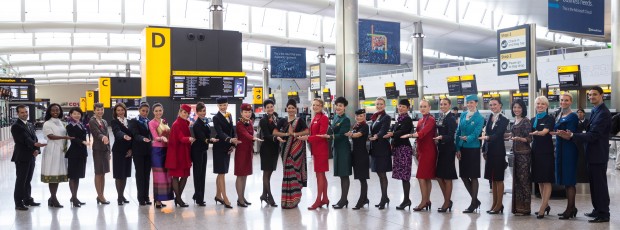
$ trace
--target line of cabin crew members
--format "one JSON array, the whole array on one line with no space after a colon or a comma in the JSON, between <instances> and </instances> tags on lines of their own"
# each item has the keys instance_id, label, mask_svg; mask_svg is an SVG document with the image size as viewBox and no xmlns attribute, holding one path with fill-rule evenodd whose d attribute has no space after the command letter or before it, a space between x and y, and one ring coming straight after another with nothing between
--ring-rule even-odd
<instances>
[{"instance_id":1,"label":"line of cabin crew members","mask_svg":"<svg viewBox=\"0 0 620 230\"><path fill-rule=\"evenodd\" d=\"M433 178L438 181L444 200L437 212L446 212L452 209L452 180L457 179L455 158L459 160L459 176L471 198L470 204L462 213L471 213L482 208L477 197L479 186L481 155L485 158L484 178L491 181L493 198L487 214L503 213L504 172L507 167L504 142L509 120L501 114L503 104L494 98L488 102L492 113L486 120L477 110L478 96L470 95L465 98L467 109L458 119L456 114L450 112L451 102L448 98L440 100L440 113L436 118L430 114L431 107L428 101L422 100L418 106L422 116L414 130L412 118L408 115L410 104L407 99L400 100L397 107L396 124L390 128L391 118L385 111L385 99L379 98L374 102L377 110L371 117L370 126L366 121L365 109L357 110L354 125L344 113L349 101L340 96L334 101L335 116L331 124L324 111L324 102L317 98L311 102L315 115L309 126L297 116L297 103L290 99L286 105L287 115L280 120L274 110L274 101L266 100L263 105L266 113L259 123L260 138L254 135L251 104L241 104L241 117L234 127L226 98L216 99L219 111L212 119L216 133L212 138L203 102L196 105L197 120L192 126L194 137L190 134L190 105L181 105L171 129L162 117L164 111L161 104L153 104L154 119L148 120L149 104L140 104L138 118L127 121L125 106L121 103L113 108L112 128L116 142L111 150L107 123L103 118L103 104L95 104L95 116L88 122L93 136L93 156L98 204L110 204L103 194L104 176L110 169L110 157L112 159L119 206L129 202L123 195L127 177L131 176L131 160L136 170L137 197L140 205L150 205L149 190L149 172L153 172L153 194L156 208L166 207L161 201L174 200L175 206L188 207L181 197L193 164L195 193L192 198L197 205L206 206L204 198L207 154L209 143L213 143L213 173L217 174L215 202L232 209L225 188L225 175L229 172L230 154L234 154L237 197L237 206L246 207L251 204L245 197L246 179L252 172L253 143L261 140L260 163L263 174L263 190L259 200L273 207L278 207L270 189L270 178L280 159L284 163L281 202L282 209L296 208L301 200L301 189L307 185L306 141L310 146L317 186L316 200L308 209L313 210L329 204L326 174L329 169L329 140L334 142L334 176L340 178L341 196L332 208L341 209L348 206L349 177L354 173L354 179L360 180L360 196L353 209L358 210L369 204L368 192L369 167L379 178L381 197L376 207L383 210L390 202L387 193L387 172L392 172L392 178L401 181L404 199L395 209L411 209L410 186L413 157L419 162L416 177L420 186L421 200L413 210L431 210L430 192ZM516 121L509 132L515 157L512 205L512 214L528 216L531 212L531 181L539 184L542 200L536 218L542 218L550 212L551 183L565 185L568 200L566 208L559 216L562 220L576 217L575 192L578 145L596 142L590 133L597 132L589 123L583 131L578 129L579 117L569 109L574 98L569 94L562 94L560 102L560 110L555 118L547 113L549 102L543 95L535 100L536 117L528 120L525 102L517 100L512 103L511 112ZM85 204L77 198L79 179L84 178L87 153L86 129L80 121L83 112L78 108L71 108L67 126L60 121L62 110L58 104L51 104L46 113L43 132L48 142L43 151L41 181L48 183L51 196L48 200L49 207L62 207L56 196L58 183L70 180L71 204L76 207ZM591 186L595 210L587 215L594 218L591 222L609 222L609 202L606 181L593 175L600 172L591 170L589 180L601 182ZM14 154L18 176L16 183L16 210L27 210L27 206L38 206L30 196L29 181L32 177L31 166L22 167ZM590 102L597 106L597 122L604 122L609 113L601 100L597 101L600 88L593 87L590 91ZM32 136L30 128L21 121L25 108L18 107L19 119L12 129L13 137ZM44 144L38 144L35 136L29 143L36 154ZM588 158L590 167L598 167L600 162ZM417 138L415 154L409 138ZM557 135L555 149L551 135ZM28 131L20 134L18 127ZM595 198L594 192L603 196ZM598 138L606 139L601 133ZM368 139L370 148L365 147Z\"/></svg>"}]
</instances>

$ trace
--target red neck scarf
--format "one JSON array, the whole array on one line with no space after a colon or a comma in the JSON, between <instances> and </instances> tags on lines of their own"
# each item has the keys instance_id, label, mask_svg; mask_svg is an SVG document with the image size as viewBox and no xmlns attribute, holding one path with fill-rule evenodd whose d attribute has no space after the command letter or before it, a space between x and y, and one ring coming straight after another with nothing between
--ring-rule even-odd
<instances>
[{"instance_id":1,"label":"red neck scarf","mask_svg":"<svg viewBox=\"0 0 620 230\"><path fill-rule=\"evenodd\" d=\"M372 115L371 119L373 122L377 120L379 116L385 116L386 112L385 114L385 110L382 111L378 112L377 112Z\"/></svg>"}]
</instances>

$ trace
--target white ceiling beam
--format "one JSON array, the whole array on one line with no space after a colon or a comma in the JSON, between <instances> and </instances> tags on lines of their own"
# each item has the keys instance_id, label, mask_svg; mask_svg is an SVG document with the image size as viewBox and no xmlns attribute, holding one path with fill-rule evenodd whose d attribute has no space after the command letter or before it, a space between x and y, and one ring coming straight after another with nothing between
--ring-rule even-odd
<instances>
[{"instance_id":1,"label":"white ceiling beam","mask_svg":"<svg viewBox=\"0 0 620 230\"><path fill-rule=\"evenodd\" d=\"M16 61L10 61L10 65L15 67L32 66L60 65L124 65L128 63L131 65L139 65L141 61L137 60L81 60L48 60L42 61L38 60Z\"/></svg>"}]
</instances>

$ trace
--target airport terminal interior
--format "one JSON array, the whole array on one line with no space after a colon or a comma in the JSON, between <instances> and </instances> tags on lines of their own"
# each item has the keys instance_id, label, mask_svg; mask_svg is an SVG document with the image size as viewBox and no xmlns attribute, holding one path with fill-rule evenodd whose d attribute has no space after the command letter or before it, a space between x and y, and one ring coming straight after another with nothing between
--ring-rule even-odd
<instances>
[{"instance_id":1,"label":"airport terminal interior","mask_svg":"<svg viewBox=\"0 0 620 230\"><path fill-rule=\"evenodd\" d=\"M620 225L620 204L616 198L620 190L620 112L620 0L0 0L0 229L617 229Z\"/></svg>"}]
</instances>

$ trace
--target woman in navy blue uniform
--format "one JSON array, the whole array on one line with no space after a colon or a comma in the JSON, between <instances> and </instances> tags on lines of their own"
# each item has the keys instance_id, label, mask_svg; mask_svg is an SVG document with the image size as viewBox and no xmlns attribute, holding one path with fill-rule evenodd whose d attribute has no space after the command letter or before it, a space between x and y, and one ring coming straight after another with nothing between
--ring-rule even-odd
<instances>
[{"instance_id":1,"label":"woman in navy blue uniform","mask_svg":"<svg viewBox=\"0 0 620 230\"><path fill-rule=\"evenodd\" d=\"M504 207L502 202L504 190L504 172L506 168L506 151L504 141L504 135L506 132L509 122L510 121L501 114L502 104L499 99L494 98L489 101L489 105L492 113L489 119L486 123L484 136L480 137L485 143L483 148L485 152L485 171L484 178L490 181L492 185L493 202L491 208L487 213L494 214L503 213Z\"/></svg>"},{"instance_id":2,"label":"woman in navy blue uniform","mask_svg":"<svg viewBox=\"0 0 620 230\"><path fill-rule=\"evenodd\" d=\"M196 113L198 118L193 125L192 129L195 140L191 146L191 158L193 165L194 194L192 198L197 205L202 206L206 206L204 199L206 174L207 158L207 152L209 147L209 143L214 143L219 141L218 139L212 138L208 119L206 117L206 108L203 102L198 102L196 105Z\"/></svg>"},{"instance_id":3,"label":"woman in navy blue uniform","mask_svg":"<svg viewBox=\"0 0 620 230\"><path fill-rule=\"evenodd\" d=\"M67 136L72 137L70 146L64 156L68 159L68 172L69 184L72 196L71 197L71 203L73 207L81 207L82 203L77 198L77 192L79 185L79 179L85 177L86 164L88 152L87 152L86 129L80 121L82 114L81 108L74 107L69 110L69 123L66 127L67 131Z\"/></svg>"},{"instance_id":4,"label":"woman in navy blue uniform","mask_svg":"<svg viewBox=\"0 0 620 230\"><path fill-rule=\"evenodd\" d=\"M548 204L551 194L552 189L551 184L555 182L554 173L554 145L550 131L553 130L555 123L553 117L547 114L547 110L549 105L548 99L544 96L540 96L535 99L536 109L536 116L532 119L533 121L532 132L529 134L533 136L532 151L532 181L539 184L542 201L539 211L535 213L539 219L543 218L545 212L549 215L550 207Z\"/></svg>"},{"instance_id":5,"label":"woman in navy blue uniform","mask_svg":"<svg viewBox=\"0 0 620 230\"><path fill-rule=\"evenodd\" d=\"M118 194L117 199L118 205L122 205L129 202L124 196L124 192L126 184L126 179L131 176L131 170L132 152L131 148L132 144L132 134L128 127L128 120L126 117L126 106L122 103L117 103L113 109L113 118L110 123L112 128L115 140L112 149L113 176L115 179L116 189Z\"/></svg>"},{"instance_id":6,"label":"woman in navy blue uniform","mask_svg":"<svg viewBox=\"0 0 620 230\"><path fill-rule=\"evenodd\" d=\"M214 199L216 203L218 202L225 205L226 208L232 208L226 194L225 177L229 170L230 159L230 155L233 151L236 144L240 143L235 136L235 129L233 125L233 121L231 115L227 110L228 106L228 102L227 98L218 98L216 101L219 111L213 118L214 127L216 132L216 139L221 140L213 145L213 172L217 174L216 183L216 194Z\"/></svg>"},{"instance_id":7,"label":"woman in navy blue uniform","mask_svg":"<svg viewBox=\"0 0 620 230\"><path fill-rule=\"evenodd\" d=\"M265 115L259 122L261 138L264 140L261 144L260 149L261 169L263 172L263 191L260 197L261 202L263 201L273 207L278 207L271 192L270 179L273 172L277 167L279 148L280 143L276 138L278 137L272 134L277 127L278 121L278 114L274 112L275 101L268 99L263 102L263 107L265 110Z\"/></svg>"},{"instance_id":8,"label":"woman in navy blue uniform","mask_svg":"<svg viewBox=\"0 0 620 230\"><path fill-rule=\"evenodd\" d=\"M451 200L453 185L452 180L458 179L455 166L456 152L454 136L457 128L456 115L450 111L451 101L447 97L440 100L440 113L436 121L437 133L437 137L433 138L437 141L438 154L437 157L436 176L445 201L442 206L438 208L438 212L445 212L451 210L453 202Z\"/></svg>"},{"instance_id":9,"label":"woman in navy blue uniform","mask_svg":"<svg viewBox=\"0 0 620 230\"><path fill-rule=\"evenodd\" d=\"M375 104L377 111L372 115L371 120L369 140L370 140L371 170L377 173L380 182L381 192L381 201L375 206L383 210L387 204L388 205L390 201L387 195L387 190L388 182L386 173L392 171L391 149L389 139L383 137L388 133L391 123L391 117L385 113L385 109L386 103L384 98L380 97L376 99Z\"/></svg>"},{"instance_id":10,"label":"woman in navy blue uniform","mask_svg":"<svg viewBox=\"0 0 620 230\"><path fill-rule=\"evenodd\" d=\"M346 134L347 136L351 137L353 143L352 148L352 162L354 178L359 180L361 185L360 196L353 210L361 209L365 205L370 203L367 196L368 186L367 181L369 178L369 159L368 150L366 145L369 133L369 127L366 122L366 112L363 108L359 110L355 111L356 116L355 119L356 122L351 131Z\"/></svg>"}]
</instances>

